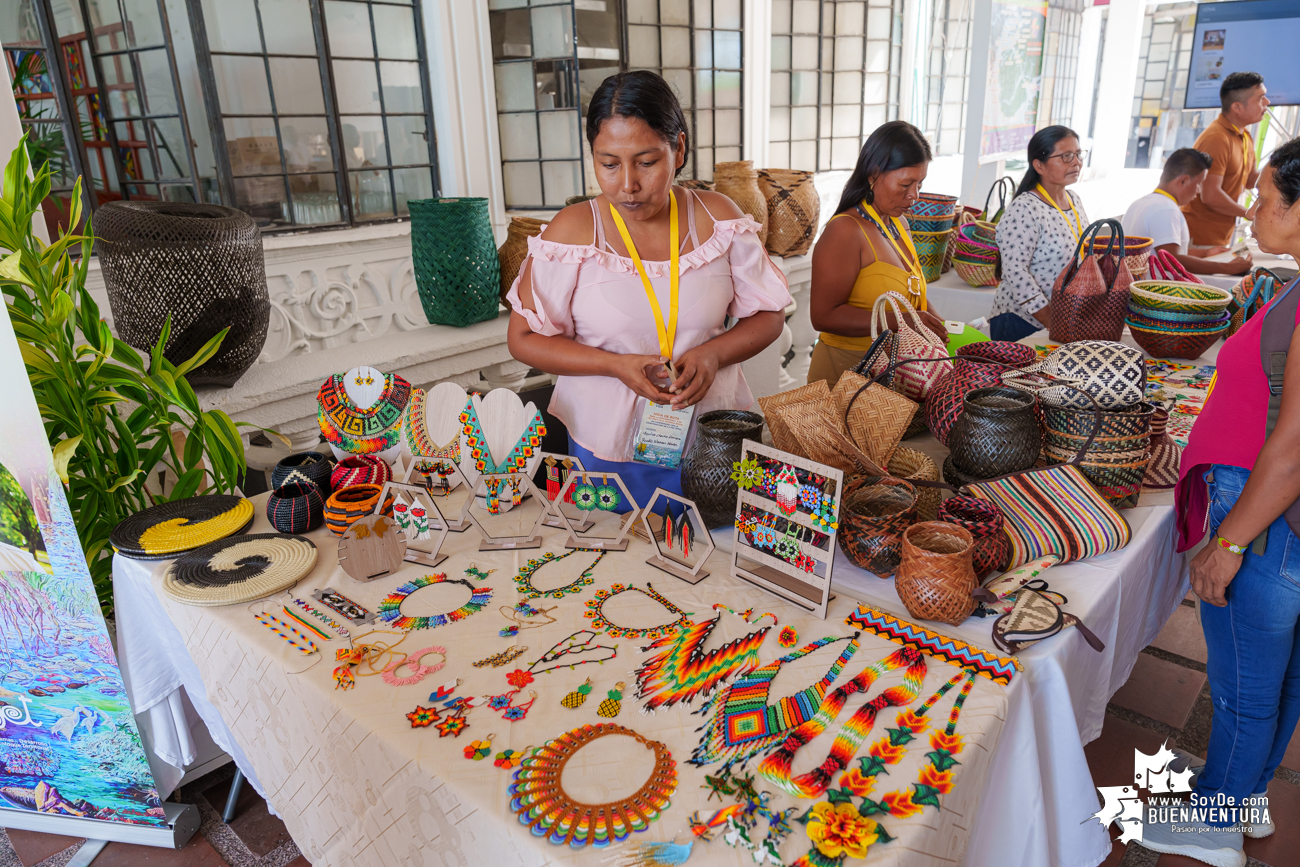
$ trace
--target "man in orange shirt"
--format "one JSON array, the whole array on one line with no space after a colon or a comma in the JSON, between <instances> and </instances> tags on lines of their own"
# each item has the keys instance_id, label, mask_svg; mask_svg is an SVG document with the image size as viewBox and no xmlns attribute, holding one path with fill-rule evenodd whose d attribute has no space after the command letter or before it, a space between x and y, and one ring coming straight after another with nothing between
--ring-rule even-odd
<instances>
[{"instance_id":1,"label":"man in orange shirt","mask_svg":"<svg viewBox=\"0 0 1300 867\"><path fill-rule=\"evenodd\" d=\"M1194 147L1212 157L1212 164L1199 196L1183 208L1191 234L1191 245L1209 247L1230 245L1236 218L1245 216L1246 210L1240 202L1243 191L1254 187L1259 176L1254 144L1247 127L1261 120L1269 104L1262 76L1253 72L1233 72L1225 78L1220 88L1222 112L1198 138Z\"/></svg>"}]
</instances>

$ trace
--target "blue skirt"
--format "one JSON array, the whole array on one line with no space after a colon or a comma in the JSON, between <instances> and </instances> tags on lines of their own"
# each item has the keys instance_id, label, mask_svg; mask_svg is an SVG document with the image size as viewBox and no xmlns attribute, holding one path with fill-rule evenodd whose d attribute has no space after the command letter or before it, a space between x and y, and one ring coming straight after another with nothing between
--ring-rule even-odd
<instances>
[{"instance_id":1,"label":"blue skirt","mask_svg":"<svg viewBox=\"0 0 1300 867\"><path fill-rule=\"evenodd\" d=\"M656 488L660 487L672 493L682 494L680 471L676 469L668 469L632 461L624 462L609 461L598 458L591 452L570 439L570 454L579 460L587 471L591 473L608 472L617 473L640 507L647 505Z\"/></svg>"}]
</instances>

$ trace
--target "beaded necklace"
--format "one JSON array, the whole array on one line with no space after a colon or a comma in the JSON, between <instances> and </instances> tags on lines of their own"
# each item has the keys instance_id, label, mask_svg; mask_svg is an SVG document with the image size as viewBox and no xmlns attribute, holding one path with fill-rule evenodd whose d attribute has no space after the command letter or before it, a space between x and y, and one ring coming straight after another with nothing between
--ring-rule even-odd
<instances>
[{"instance_id":1,"label":"beaded necklace","mask_svg":"<svg viewBox=\"0 0 1300 867\"><path fill-rule=\"evenodd\" d=\"M493 590L489 587L475 585L463 579L448 579L444 572L434 575L427 575L402 584L390 593L379 605L377 610L380 618L395 628L404 630L433 628L461 620L480 610L490 602ZM424 587L442 583L458 584L470 589L471 599L458 608L445 614L412 617L401 614L401 605L414 592Z\"/></svg>"},{"instance_id":2,"label":"beaded necklace","mask_svg":"<svg viewBox=\"0 0 1300 867\"><path fill-rule=\"evenodd\" d=\"M579 577L569 584L559 588L544 591L535 588L532 583L532 579L536 572L548 563L564 559L581 551L589 553L596 549L576 548L560 555L548 552L537 558L530 558L514 577L518 592L522 595L522 599L526 600L542 597L560 599L567 594L580 592L583 587L594 583L591 574L605 555L606 550L600 550L597 557L582 573Z\"/></svg>"},{"instance_id":3,"label":"beaded necklace","mask_svg":"<svg viewBox=\"0 0 1300 867\"><path fill-rule=\"evenodd\" d=\"M394 374L384 374L384 390L376 403L365 409L358 408L348 396L343 381L344 375L340 373L328 378L318 392L318 424L326 441L344 451L355 454L371 454L383 451L398 444L401 432L399 423L410 396L411 386L402 376Z\"/></svg>"},{"instance_id":4,"label":"beaded necklace","mask_svg":"<svg viewBox=\"0 0 1300 867\"><path fill-rule=\"evenodd\" d=\"M454 436L448 444L440 446L433 442L428 430L426 413L427 393L422 389L413 389L406 411L402 414L402 435L413 456L418 459L442 459L459 462L460 446L459 435Z\"/></svg>"},{"instance_id":5,"label":"beaded necklace","mask_svg":"<svg viewBox=\"0 0 1300 867\"><path fill-rule=\"evenodd\" d=\"M501 462L497 462L491 453L472 399L459 416L469 455L474 460L476 470L482 474L495 474L524 471L529 461L541 446L547 430L540 413L536 413L521 437L509 454Z\"/></svg>"},{"instance_id":6,"label":"beaded necklace","mask_svg":"<svg viewBox=\"0 0 1300 867\"><path fill-rule=\"evenodd\" d=\"M597 632L604 630L613 638L638 638L645 637L656 641L667 635L674 634L690 626L689 614L676 606L659 593L648 582L644 590L635 586L616 583L607 590L599 590L586 603L585 617L591 621L590 627ZM656 601L671 613L680 616L674 621L665 625L646 628L633 628L618 626L607 619L603 612L603 605L617 595L633 591L641 593Z\"/></svg>"},{"instance_id":7,"label":"beaded necklace","mask_svg":"<svg viewBox=\"0 0 1300 867\"><path fill-rule=\"evenodd\" d=\"M580 630L557 643L529 666L528 672L538 674L565 667L572 669L579 665L593 662L602 663L617 657L617 645L612 647L593 643L598 634L590 630ZM601 658L581 659L575 662L567 662L562 659L568 655L596 650L606 650L611 651L609 655ZM535 669L538 664L557 663L540 669ZM579 641L579 636L586 636Z\"/></svg>"},{"instance_id":8,"label":"beaded necklace","mask_svg":"<svg viewBox=\"0 0 1300 867\"><path fill-rule=\"evenodd\" d=\"M671 634L642 649L646 653L654 653L634 671L638 699L644 699L643 712L653 713L658 707L671 707L679 702L690 703L697 695L707 695L733 674L750 672L758 665L758 651L772 626L768 625L706 653L702 647L723 617L720 612L715 618L690 625L682 631ZM748 616L737 614L748 622ZM714 609L727 607L715 604Z\"/></svg>"}]
</instances>

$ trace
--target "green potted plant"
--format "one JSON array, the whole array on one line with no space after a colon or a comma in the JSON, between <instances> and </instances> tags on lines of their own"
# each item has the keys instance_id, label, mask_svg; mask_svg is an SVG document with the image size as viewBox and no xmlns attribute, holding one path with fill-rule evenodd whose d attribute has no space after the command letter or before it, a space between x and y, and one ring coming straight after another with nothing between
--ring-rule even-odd
<instances>
[{"instance_id":1,"label":"green potted plant","mask_svg":"<svg viewBox=\"0 0 1300 867\"><path fill-rule=\"evenodd\" d=\"M25 139L13 152L5 169L0 201L0 283L41 414L102 608L111 613L111 531L123 518L157 503L189 497L201 492L230 493L242 482L247 466L237 425L223 412L203 410L185 374L216 354L227 331L222 331L185 362L173 365L162 354L170 334L170 321L146 358L113 335L85 284L94 238L89 218L82 235L73 233L81 220L81 178L72 194L68 224L48 246L34 235L31 223L51 189L49 163L45 163L31 177Z\"/></svg>"}]
</instances>

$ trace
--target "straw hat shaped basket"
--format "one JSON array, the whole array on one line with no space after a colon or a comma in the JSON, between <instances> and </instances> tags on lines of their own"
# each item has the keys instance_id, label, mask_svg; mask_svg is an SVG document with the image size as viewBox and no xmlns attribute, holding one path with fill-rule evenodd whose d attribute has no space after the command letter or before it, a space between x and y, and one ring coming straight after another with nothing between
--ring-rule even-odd
<instances>
[{"instance_id":1,"label":"straw hat shaped basket","mask_svg":"<svg viewBox=\"0 0 1300 867\"><path fill-rule=\"evenodd\" d=\"M810 248L818 225L820 209L820 198L814 185L812 172L789 169L764 169L757 172L758 188L766 200L767 216L767 230L766 247L771 254L785 258L806 254Z\"/></svg>"}]
</instances>

